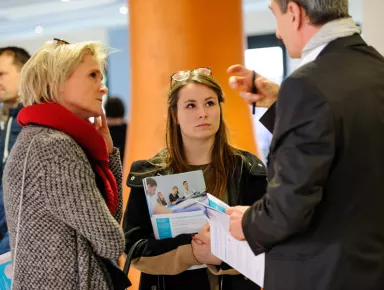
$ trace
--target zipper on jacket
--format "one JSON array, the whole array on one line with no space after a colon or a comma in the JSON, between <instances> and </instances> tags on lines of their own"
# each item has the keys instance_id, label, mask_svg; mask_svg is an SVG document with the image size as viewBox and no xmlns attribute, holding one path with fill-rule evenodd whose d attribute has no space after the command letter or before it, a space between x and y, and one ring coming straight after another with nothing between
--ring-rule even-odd
<instances>
[{"instance_id":1,"label":"zipper on jacket","mask_svg":"<svg viewBox=\"0 0 384 290\"><path fill-rule=\"evenodd\" d=\"M7 126L5 141L4 146L3 158L3 162L4 164L7 160L9 153L8 146L9 148L9 141L10 137L11 129L13 118L14 117L9 117L9 118Z\"/></svg>"}]
</instances>

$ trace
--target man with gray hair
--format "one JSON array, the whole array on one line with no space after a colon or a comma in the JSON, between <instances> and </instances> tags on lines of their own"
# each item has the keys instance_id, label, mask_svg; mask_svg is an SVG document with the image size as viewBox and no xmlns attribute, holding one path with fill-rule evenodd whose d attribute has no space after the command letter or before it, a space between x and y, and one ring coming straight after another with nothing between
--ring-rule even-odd
<instances>
[{"instance_id":1,"label":"man with gray hair","mask_svg":"<svg viewBox=\"0 0 384 290\"><path fill-rule=\"evenodd\" d=\"M274 132L268 159L268 176L269 182L266 195L251 207L233 207L226 211L231 215L230 232L237 239L246 239L255 254L266 252L266 262L264 288L268 290L317 290L384 289L384 227L380 224L384 219L384 194L382 181L384 174L384 58L373 48L367 45L359 35L360 31L348 14L348 0L271 0L270 7L277 21L277 37L283 40L291 57L302 59L299 68L282 83L281 88L242 66L236 65L229 68L231 86L242 90L241 95L247 102L270 108L260 121ZM252 93L253 84L258 90L257 94Z\"/></svg>"}]
</instances>

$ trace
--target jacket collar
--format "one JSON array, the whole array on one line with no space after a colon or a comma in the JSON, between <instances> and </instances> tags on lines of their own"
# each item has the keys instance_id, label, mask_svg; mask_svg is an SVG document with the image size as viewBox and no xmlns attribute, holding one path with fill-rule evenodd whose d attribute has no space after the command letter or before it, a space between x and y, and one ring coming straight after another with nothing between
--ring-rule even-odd
<instances>
[{"instance_id":1,"label":"jacket collar","mask_svg":"<svg viewBox=\"0 0 384 290\"><path fill-rule=\"evenodd\" d=\"M11 117L16 118L18 114L23 107L23 106L20 102L16 108L11 108L9 111L9 117Z\"/></svg>"},{"instance_id":2,"label":"jacket collar","mask_svg":"<svg viewBox=\"0 0 384 290\"><path fill-rule=\"evenodd\" d=\"M336 51L342 50L348 47L363 46L367 46L366 42L365 42L359 34L353 34L353 35L341 38L335 39L337 40L332 41L323 49L319 55L319 57L330 53Z\"/></svg>"}]
</instances>

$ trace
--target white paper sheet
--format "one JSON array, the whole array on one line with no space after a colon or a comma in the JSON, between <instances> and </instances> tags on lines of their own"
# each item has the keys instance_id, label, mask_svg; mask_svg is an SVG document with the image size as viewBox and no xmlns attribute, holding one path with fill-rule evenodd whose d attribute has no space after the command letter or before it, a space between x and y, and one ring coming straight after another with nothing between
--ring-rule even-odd
<instances>
[{"instance_id":1,"label":"white paper sheet","mask_svg":"<svg viewBox=\"0 0 384 290\"><path fill-rule=\"evenodd\" d=\"M256 256L255 255L246 241L239 241L232 237L229 231L229 223L230 219L229 215L208 207L207 211L209 218L211 237L211 252L220 259L257 284L261 287L263 287L264 281L265 255L261 254Z\"/></svg>"}]
</instances>

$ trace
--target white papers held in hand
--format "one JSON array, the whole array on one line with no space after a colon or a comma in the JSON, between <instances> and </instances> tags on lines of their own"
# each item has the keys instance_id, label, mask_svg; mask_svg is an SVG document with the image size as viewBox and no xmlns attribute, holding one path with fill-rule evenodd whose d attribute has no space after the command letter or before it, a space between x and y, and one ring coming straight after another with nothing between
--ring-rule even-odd
<instances>
[{"instance_id":1,"label":"white papers held in hand","mask_svg":"<svg viewBox=\"0 0 384 290\"><path fill-rule=\"evenodd\" d=\"M206 214L209 220L211 236L211 253L217 257L260 286L263 287L264 280L265 258L265 254L255 255L246 241L239 241L232 237L229 231L229 225L230 217L224 212L229 206L209 194L209 206L206 206Z\"/></svg>"}]
</instances>

